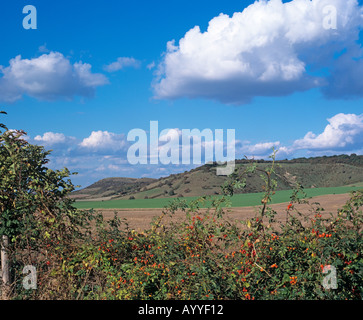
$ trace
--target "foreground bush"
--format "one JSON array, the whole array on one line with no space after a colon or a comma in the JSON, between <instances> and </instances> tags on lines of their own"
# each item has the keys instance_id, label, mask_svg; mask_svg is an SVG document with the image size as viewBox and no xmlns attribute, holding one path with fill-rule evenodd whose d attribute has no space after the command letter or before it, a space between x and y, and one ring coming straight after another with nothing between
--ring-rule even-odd
<instances>
[{"instance_id":1,"label":"foreground bush","mask_svg":"<svg viewBox=\"0 0 363 320\"><path fill-rule=\"evenodd\" d=\"M362 213L358 208L362 205L363 197L361 192L355 192L346 206L335 215L328 219L323 219L318 212L315 217L304 222L291 215L285 224L276 229L271 226L271 220L267 223L260 222L258 218L245 222L244 228L231 224L220 215L221 211L213 209L200 212L181 206L186 212L186 219L168 227L161 225L162 220L156 221L152 227L144 233L127 232L122 234L116 229L106 232L96 241L97 245L84 257L85 251L79 252L78 271L104 281L97 286L92 287L84 285L78 289L82 291L82 297L89 299L361 299L363 287L362 282L362 239L361 235ZM324 265L336 271L336 289L333 283L325 289L323 285L324 277L332 275L323 273ZM177 208L173 206L168 213L172 213Z\"/></svg>"},{"instance_id":2,"label":"foreground bush","mask_svg":"<svg viewBox=\"0 0 363 320\"><path fill-rule=\"evenodd\" d=\"M363 192L354 192L348 204L329 218L322 218L318 207L313 218L297 218L293 211L293 204L286 209L287 221L283 224L275 224L272 211L265 223L258 218L242 221L242 227L228 221L218 206L206 210L197 208L202 199L187 207L184 202L175 203L142 234L128 229L126 222L116 218L106 223L99 219L96 229L92 231L92 237L85 238L66 247L61 243L50 240L44 249L48 260L39 267L38 290L25 290L19 286L13 298L50 299L58 298L69 299L342 299L362 299L362 212ZM185 210L185 220L173 224L163 225L164 218L176 210ZM323 272L325 266L336 272L336 288L332 280L326 289L323 285L324 278L332 275Z\"/></svg>"}]
</instances>

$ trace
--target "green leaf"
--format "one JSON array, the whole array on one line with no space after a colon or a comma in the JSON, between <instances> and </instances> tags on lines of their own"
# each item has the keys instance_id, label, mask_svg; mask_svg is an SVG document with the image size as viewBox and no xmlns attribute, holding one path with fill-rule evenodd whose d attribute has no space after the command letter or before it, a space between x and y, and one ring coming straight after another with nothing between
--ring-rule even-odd
<instances>
[{"instance_id":1,"label":"green leaf","mask_svg":"<svg viewBox=\"0 0 363 320\"><path fill-rule=\"evenodd\" d=\"M290 277L289 274L285 273L282 280L283 283L288 282L290 281Z\"/></svg>"}]
</instances>

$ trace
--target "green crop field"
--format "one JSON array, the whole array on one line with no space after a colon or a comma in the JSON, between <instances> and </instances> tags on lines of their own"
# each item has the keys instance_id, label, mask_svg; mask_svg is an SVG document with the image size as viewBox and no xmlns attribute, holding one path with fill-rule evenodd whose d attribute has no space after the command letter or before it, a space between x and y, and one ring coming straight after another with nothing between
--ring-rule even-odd
<instances>
[{"instance_id":1,"label":"green crop field","mask_svg":"<svg viewBox=\"0 0 363 320\"><path fill-rule=\"evenodd\" d=\"M162 208L169 204L174 199L168 198L160 198L156 199L145 199L123 200L97 201L79 201L75 202L75 206L80 209L87 209L91 208L98 209L147 208ZM308 198L322 195L335 194L343 194L358 190L363 188L363 182L349 186L322 188L318 188L306 189L304 190ZM237 194L232 197L232 207L238 207L255 206L261 204L261 200L263 196L263 193L251 193L247 194ZM272 199L272 203L279 203L288 202L292 194L292 190L282 190L276 192ZM185 197L184 200L191 201L198 197Z\"/></svg>"}]
</instances>

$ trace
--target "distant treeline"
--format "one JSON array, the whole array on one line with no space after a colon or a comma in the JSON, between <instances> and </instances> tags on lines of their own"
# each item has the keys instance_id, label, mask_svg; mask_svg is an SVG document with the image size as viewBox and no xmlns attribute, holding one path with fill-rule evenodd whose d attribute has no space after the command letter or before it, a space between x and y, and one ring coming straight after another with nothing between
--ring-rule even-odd
<instances>
[{"instance_id":1,"label":"distant treeline","mask_svg":"<svg viewBox=\"0 0 363 320\"><path fill-rule=\"evenodd\" d=\"M335 164L340 163L357 166L359 167L363 167L363 155L359 155L353 154L349 155L344 154L340 155L329 156L313 157L308 158L304 157L287 160L289 159L274 161L280 163L298 163L321 164ZM236 161L237 164L246 164L251 162L251 160L241 159ZM272 160L254 160L254 162L259 163L270 163Z\"/></svg>"}]
</instances>

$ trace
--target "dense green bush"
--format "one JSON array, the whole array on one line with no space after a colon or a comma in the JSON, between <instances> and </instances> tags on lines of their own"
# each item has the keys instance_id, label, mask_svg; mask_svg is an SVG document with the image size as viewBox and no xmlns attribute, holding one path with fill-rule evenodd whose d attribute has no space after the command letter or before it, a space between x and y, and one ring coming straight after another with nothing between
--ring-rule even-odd
<instances>
[{"instance_id":1,"label":"dense green bush","mask_svg":"<svg viewBox=\"0 0 363 320\"><path fill-rule=\"evenodd\" d=\"M362 205L363 197L361 192L356 192L345 207L329 219L323 219L319 213L304 223L293 216L288 217L287 222L276 230L268 222L267 226L257 218L245 222L245 227L238 227L221 217L218 210L213 209L199 213L194 209L182 207L186 212L186 219L171 226L162 225L162 219L155 222L151 228L143 233L128 232L122 233L117 229L103 233L103 237L98 240L96 253L86 256L94 262L88 266L101 278L107 279L101 287L83 293L86 298L123 299L362 299L362 239L361 235L362 213L358 209ZM337 289L324 289L322 283L325 276L322 272L325 265L335 266L337 274ZM169 209L171 213L184 203L180 203L175 207Z\"/></svg>"},{"instance_id":2,"label":"dense green bush","mask_svg":"<svg viewBox=\"0 0 363 320\"><path fill-rule=\"evenodd\" d=\"M11 284L0 286L3 299L11 295L15 298L22 298L29 295L41 298L62 297L70 297L65 291L68 287L67 282L62 277L69 276L61 272L61 267L72 254L80 249L79 245L87 240L90 229L90 221L95 219L96 215L88 211L79 211L72 206L73 202L68 196L75 188L69 178L70 172L66 169L53 171L46 167L49 153L42 147L29 144L24 138L25 133L21 131L7 130L0 135L0 245L7 252L10 268ZM36 267L38 279L38 290L25 292L22 283L24 276L22 272L25 265L32 265ZM59 287L66 289L62 291L56 292Z\"/></svg>"}]
</instances>

